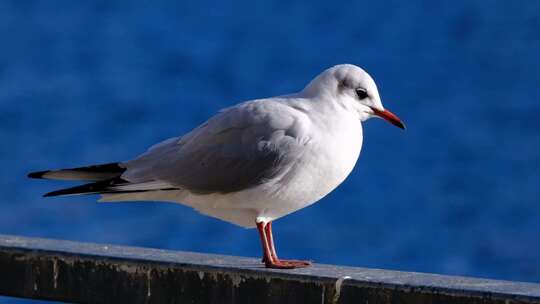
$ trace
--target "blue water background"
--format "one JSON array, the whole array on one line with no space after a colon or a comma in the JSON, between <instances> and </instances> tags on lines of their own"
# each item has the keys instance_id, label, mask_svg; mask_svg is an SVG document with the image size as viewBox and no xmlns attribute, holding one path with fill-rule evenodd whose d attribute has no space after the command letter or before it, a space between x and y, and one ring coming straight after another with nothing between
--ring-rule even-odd
<instances>
[{"instance_id":1,"label":"blue water background","mask_svg":"<svg viewBox=\"0 0 540 304\"><path fill-rule=\"evenodd\" d=\"M405 133L378 119L364 123L365 141L359 163L346 181L321 202L275 222L275 232L281 257L312 258L315 262L540 282L540 76L540 1L377 1L337 2L326 1L257 3L251 2L181 2L65 1L0 1L0 214L0 233L246 256L260 256L259 242L255 230L247 230L204 216L179 205L145 202L109 204L95 204L96 197L40 198L42 193L73 184L30 180L25 177L29 171L131 159L156 142L189 131L222 108L244 100L295 92L323 69L339 63L355 63L365 68L376 79L385 106L403 118L409 127Z\"/></svg>"}]
</instances>

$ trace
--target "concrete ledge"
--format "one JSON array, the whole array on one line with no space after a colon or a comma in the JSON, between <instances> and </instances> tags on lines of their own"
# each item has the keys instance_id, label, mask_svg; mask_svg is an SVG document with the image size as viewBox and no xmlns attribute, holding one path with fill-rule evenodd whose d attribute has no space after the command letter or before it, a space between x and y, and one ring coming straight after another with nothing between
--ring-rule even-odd
<instances>
[{"instance_id":1,"label":"concrete ledge","mask_svg":"<svg viewBox=\"0 0 540 304\"><path fill-rule=\"evenodd\" d=\"M111 303L314 303L540 303L540 284L513 282L372 269L315 264L312 268L296 270L270 270L263 268L258 259L107 245L0 235L0 294L8 296L76 302Z\"/></svg>"}]
</instances>

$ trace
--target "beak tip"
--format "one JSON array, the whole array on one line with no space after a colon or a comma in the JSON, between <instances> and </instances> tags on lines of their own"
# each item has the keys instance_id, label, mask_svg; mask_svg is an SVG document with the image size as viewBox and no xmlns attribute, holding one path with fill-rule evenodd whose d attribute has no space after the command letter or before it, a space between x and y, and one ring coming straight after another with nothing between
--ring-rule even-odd
<instances>
[{"instance_id":1,"label":"beak tip","mask_svg":"<svg viewBox=\"0 0 540 304\"><path fill-rule=\"evenodd\" d=\"M390 123L399 128L402 130L406 131L406 129L407 129L405 124L401 121L391 121Z\"/></svg>"},{"instance_id":2,"label":"beak tip","mask_svg":"<svg viewBox=\"0 0 540 304\"><path fill-rule=\"evenodd\" d=\"M374 114L384 119L395 126L403 130L407 130L405 125L396 115L391 112L387 110L383 110L383 111L373 108L372 109L374 112Z\"/></svg>"}]
</instances>

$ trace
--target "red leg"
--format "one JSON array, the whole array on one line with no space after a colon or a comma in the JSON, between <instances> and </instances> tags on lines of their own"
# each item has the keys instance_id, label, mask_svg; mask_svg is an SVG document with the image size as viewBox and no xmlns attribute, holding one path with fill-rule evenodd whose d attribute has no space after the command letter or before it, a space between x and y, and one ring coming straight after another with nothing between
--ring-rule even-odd
<instances>
[{"instance_id":1,"label":"red leg","mask_svg":"<svg viewBox=\"0 0 540 304\"><path fill-rule=\"evenodd\" d=\"M276 260L280 260L279 259L277 255L274 243L272 229L272 222L268 222L266 225L265 229L265 233L269 244L272 257Z\"/></svg>"},{"instance_id":2,"label":"red leg","mask_svg":"<svg viewBox=\"0 0 540 304\"><path fill-rule=\"evenodd\" d=\"M262 262L266 264L271 262L271 254L270 247L268 243L268 240L265 233L265 223L261 222L257 223L256 223L260 238L263 252L263 255Z\"/></svg>"},{"instance_id":3,"label":"red leg","mask_svg":"<svg viewBox=\"0 0 540 304\"><path fill-rule=\"evenodd\" d=\"M264 230L265 234L268 244L270 248L270 253L273 259L275 260L279 260L278 256L277 255L274 243L272 231L272 222L269 222L265 225ZM264 256L263 255L262 262L266 264L266 260Z\"/></svg>"},{"instance_id":4,"label":"red leg","mask_svg":"<svg viewBox=\"0 0 540 304\"><path fill-rule=\"evenodd\" d=\"M260 222L262 223L256 223L258 231L260 236L263 249L263 261L268 269L269 268L285 269L300 268L311 266L311 262L307 261L291 260L280 260L277 256L274 245L271 226L271 222L267 223Z\"/></svg>"},{"instance_id":5,"label":"red leg","mask_svg":"<svg viewBox=\"0 0 540 304\"><path fill-rule=\"evenodd\" d=\"M270 249L270 255L275 257L275 256L272 251L271 248L273 248L273 239L269 239L268 236L267 230L270 225L271 228L271 222L267 222L265 226L263 223L263 233L268 243L268 245ZM265 253L264 255L265 250L263 247L263 257L261 261L261 262L266 264L267 259Z\"/></svg>"}]
</instances>

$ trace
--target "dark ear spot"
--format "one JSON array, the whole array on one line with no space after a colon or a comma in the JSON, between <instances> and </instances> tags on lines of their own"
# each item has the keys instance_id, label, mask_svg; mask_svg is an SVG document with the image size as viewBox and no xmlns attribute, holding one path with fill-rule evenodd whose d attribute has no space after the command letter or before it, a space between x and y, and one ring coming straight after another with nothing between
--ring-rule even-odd
<instances>
[{"instance_id":1,"label":"dark ear spot","mask_svg":"<svg viewBox=\"0 0 540 304\"><path fill-rule=\"evenodd\" d=\"M338 90L341 91L345 89L349 89L352 88L352 83L348 78L344 78L338 82Z\"/></svg>"}]
</instances>

